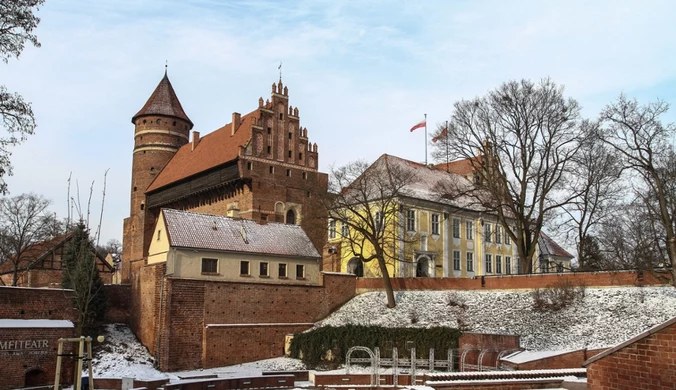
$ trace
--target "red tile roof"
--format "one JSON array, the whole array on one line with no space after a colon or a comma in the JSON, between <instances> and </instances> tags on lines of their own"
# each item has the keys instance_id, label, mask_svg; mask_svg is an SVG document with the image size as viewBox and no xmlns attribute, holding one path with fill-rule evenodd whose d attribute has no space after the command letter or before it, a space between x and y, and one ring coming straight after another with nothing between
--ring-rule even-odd
<instances>
[{"instance_id":1,"label":"red tile roof","mask_svg":"<svg viewBox=\"0 0 676 390\"><path fill-rule=\"evenodd\" d=\"M474 171L474 169L472 166L471 159L463 159L445 163L437 164L433 167L436 169L445 171L461 175L465 177ZM480 165L482 157L480 156L472 158L476 160L475 165Z\"/></svg>"},{"instance_id":2,"label":"red tile roof","mask_svg":"<svg viewBox=\"0 0 676 390\"><path fill-rule=\"evenodd\" d=\"M241 117L240 125L233 136L230 123L206 135L200 139L196 148L192 150L192 143L188 143L182 146L145 191L150 192L191 176L226 163L238 157L239 147L247 144L251 138L252 130L252 125L260 117L258 109Z\"/></svg>"},{"instance_id":3,"label":"red tile roof","mask_svg":"<svg viewBox=\"0 0 676 390\"><path fill-rule=\"evenodd\" d=\"M141 109L132 119L132 123L135 123L136 119L142 116L151 115L161 115L173 117L184 120L190 123L192 129L193 124L184 111L168 78L166 71L164 76L150 97Z\"/></svg>"}]
</instances>

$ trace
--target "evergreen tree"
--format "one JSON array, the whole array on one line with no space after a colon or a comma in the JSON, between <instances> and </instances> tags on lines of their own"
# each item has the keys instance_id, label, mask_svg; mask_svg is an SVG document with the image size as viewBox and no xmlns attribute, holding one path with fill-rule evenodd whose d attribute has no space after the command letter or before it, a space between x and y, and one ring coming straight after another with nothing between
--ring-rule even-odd
<instances>
[{"instance_id":1,"label":"evergreen tree","mask_svg":"<svg viewBox=\"0 0 676 390\"><path fill-rule=\"evenodd\" d=\"M89 231L84 223L80 222L75 227L72 239L63 258L64 269L62 287L73 290L73 303L78 316L77 323L77 335L79 336L94 332L99 324L103 321L106 308L106 299L102 281L98 272L94 248L89 238Z\"/></svg>"}]
</instances>

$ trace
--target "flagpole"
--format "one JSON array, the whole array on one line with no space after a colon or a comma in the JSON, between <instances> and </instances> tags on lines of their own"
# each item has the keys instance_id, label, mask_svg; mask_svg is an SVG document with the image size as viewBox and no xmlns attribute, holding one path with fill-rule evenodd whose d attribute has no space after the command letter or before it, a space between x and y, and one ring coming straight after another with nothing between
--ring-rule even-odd
<instances>
[{"instance_id":1,"label":"flagpole","mask_svg":"<svg viewBox=\"0 0 676 390\"><path fill-rule=\"evenodd\" d=\"M429 165L428 164L427 155L427 115L425 112L424 116L425 114L425 166Z\"/></svg>"},{"instance_id":2,"label":"flagpole","mask_svg":"<svg viewBox=\"0 0 676 390\"><path fill-rule=\"evenodd\" d=\"M446 151L446 162L447 172L450 172L449 161L449 157L448 138L448 121L446 121L446 127L445 125L446 133L445 141Z\"/></svg>"}]
</instances>

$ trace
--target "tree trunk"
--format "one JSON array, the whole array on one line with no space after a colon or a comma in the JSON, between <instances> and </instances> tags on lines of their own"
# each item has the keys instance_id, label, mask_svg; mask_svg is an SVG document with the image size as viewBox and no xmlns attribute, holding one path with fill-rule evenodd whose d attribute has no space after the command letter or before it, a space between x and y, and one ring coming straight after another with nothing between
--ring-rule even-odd
<instances>
[{"instance_id":1,"label":"tree trunk","mask_svg":"<svg viewBox=\"0 0 676 390\"><path fill-rule=\"evenodd\" d=\"M393 289L388 271L386 265L385 261L379 257L378 260L379 267L381 272L385 290L387 298L387 308L394 308L396 305L393 292Z\"/></svg>"},{"instance_id":2,"label":"tree trunk","mask_svg":"<svg viewBox=\"0 0 676 390\"><path fill-rule=\"evenodd\" d=\"M676 286L676 238L670 238L667 243L668 251L668 255L671 263L672 285Z\"/></svg>"}]
</instances>

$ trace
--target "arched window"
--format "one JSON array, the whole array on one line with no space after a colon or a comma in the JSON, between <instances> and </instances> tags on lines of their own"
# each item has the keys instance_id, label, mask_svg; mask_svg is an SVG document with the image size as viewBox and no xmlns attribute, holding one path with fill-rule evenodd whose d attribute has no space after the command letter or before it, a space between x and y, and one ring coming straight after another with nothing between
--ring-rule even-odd
<instances>
[{"instance_id":1,"label":"arched window","mask_svg":"<svg viewBox=\"0 0 676 390\"><path fill-rule=\"evenodd\" d=\"M296 224L296 215L294 210L292 209L291 209L287 211L286 216L286 224Z\"/></svg>"},{"instance_id":2,"label":"arched window","mask_svg":"<svg viewBox=\"0 0 676 390\"><path fill-rule=\"evenodd\" d=\"M363 262L358 258L354 257L348 262L347 267L347 272L354 275L358 277L363 277Z\"/></svg>"}]
</instances>

